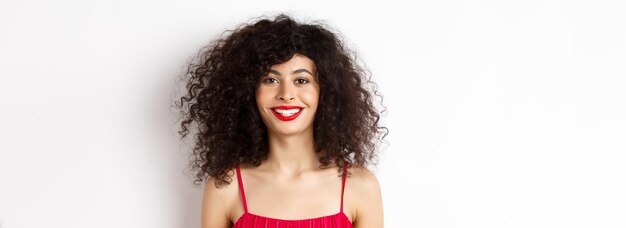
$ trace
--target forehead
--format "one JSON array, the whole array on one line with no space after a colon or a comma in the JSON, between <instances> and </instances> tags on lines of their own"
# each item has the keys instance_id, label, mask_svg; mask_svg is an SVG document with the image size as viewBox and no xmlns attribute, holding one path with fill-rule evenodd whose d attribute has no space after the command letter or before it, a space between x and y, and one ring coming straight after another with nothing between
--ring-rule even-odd
<instances>
[{"instance_id":1,"label":"forehead","mask_svg":"<svg viewBox=\"0 0 626 228\"><path fill-rule=\"evenodd\" d=\"M304 68L308 70L315 71L316 69L315 63L310 59L307 57L303 55L298 54L294 54L294 56L289 60L285 62L271 66L271 69L281 71L281 70L286 71L290 71Z\"/></svg>"}]
</instances>

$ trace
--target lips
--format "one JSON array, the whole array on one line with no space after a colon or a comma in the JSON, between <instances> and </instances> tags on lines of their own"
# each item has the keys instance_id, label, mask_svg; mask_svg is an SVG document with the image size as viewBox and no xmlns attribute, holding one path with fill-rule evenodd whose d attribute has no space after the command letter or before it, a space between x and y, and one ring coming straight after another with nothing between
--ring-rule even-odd
<instances>
[{"instance_id":1,"label":"lips","mask_svg":"<svg viewBox=\"0 0 626 228\"><path fill-rule=\"evenodd\" d=\"M302 113L303 107L297 106L278 106L271 108L273 114L279 119L283 121L290 121L295 119Z\"/></svg>"}]
</instances>

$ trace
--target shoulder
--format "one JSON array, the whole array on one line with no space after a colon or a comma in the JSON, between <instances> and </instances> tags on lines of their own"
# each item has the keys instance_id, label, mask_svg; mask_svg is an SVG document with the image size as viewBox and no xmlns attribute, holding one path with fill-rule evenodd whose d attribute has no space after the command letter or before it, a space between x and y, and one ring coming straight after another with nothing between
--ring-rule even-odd
<instances>
[{"instance_id":1,"label":"shoulder","mask_svg":"<svg viewBox=\"0 0 626 228\"><path fill-rule=\"evenodd\" d=\"M218 181L216 177L209 177L205 184L203 192L205 197L216 198L216 200L225 201L225 202L232 197L236 195L238 191L237 178L235 175L231 175L230 173L234 173L236 171L232 170L229 171L230 183L225 183L221 185L216 184L217 180Z\"/></svg>"},{"instance_id":2,"label":"shoulder","mask_svg":"<svg viewBox=\"0 0 626 228\"><path fill-rule=\"evenodd\" d=\"M376 176L371 171L364 167L356 165L354 165L348 169L349 173L346 184L346 206L349 211L351 219L356 227L382 227L383 215L383 211L381 191L379 182Z\"/></svg>"},{"instance_id":3,"label":"shoulder","mask_svg":"<svg viewBox=\"0 0 626 228\"><path fill-rule=\"evenodd\" d=\"M364 167L358 165L354 165L348 169L348 180L354 191L355 190L359 193L367 194L368 193L373 193L373 191L380 191L380 186L377 177L368 169Z\"/></svg>"},{"instance_id":4,"label":"shoulder","mask_svg":"<svg viewBox=\"0 0 626 228\"><path fill-rule=\"evenodd\" d=\"M202 227L227 227L231 221L234 213L233 212L234 206L238 198L238 189L237 178L234 174L234 170L229 171L230 184L224 184L220 186L216 185L217 178L213 177L209 177L205 184L203 192L202 213Z\"/></svg>"}]
</instances>

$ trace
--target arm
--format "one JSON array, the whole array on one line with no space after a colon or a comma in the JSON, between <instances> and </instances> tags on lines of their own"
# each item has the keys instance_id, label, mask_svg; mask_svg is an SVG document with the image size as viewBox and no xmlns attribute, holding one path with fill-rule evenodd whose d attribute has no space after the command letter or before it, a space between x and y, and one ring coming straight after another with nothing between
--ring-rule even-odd
<instances>
[{"instance_id":1,"label":"arm","mask_svg":"<svg viewBox=\"0 0 626 228\"><path fill-rule=\"evenodd\" d=\"M355 191L357 195L356 210L356 214L353 226L355 228L383 228L383 209L381 192L379 183L376 177L368 170L364 168L356 168L354 174L353 183L356 182L354 187L356 187Z\"/></svg>"},{"instance_id":2,"label":"arm","mask_svg":"<svg viewBox=\"0 0 626 228\"><path fill-rule=\"evenodd\" d=\"M228 199L228 186L224 186L220 189L216 188L215 183L215 179L212 177L210 177L207 182L204 189L202 208L201 217L201 228L227 228L231 227L231 223L229 219L228 208L228 204L226 199Z\"/></svg>"}]
</instances>

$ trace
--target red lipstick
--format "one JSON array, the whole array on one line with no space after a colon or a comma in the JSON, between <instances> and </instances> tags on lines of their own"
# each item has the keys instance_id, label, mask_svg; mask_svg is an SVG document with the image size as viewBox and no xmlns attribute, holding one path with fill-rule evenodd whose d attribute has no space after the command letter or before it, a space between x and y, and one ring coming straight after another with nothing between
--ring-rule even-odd
<instances>
[{"instance_id":1,"label":"red lipstick","mask_svg":"<svg viewBox=\"0 0 626 228\"><path fill-rule=\"evenodd\" d=\"M303 107L297 106L278 106L271 108L272 113L279 119L282 121L290 121L295 119L302 113ZM298 111L294 113L289 116L285 116L277 112L276 109L278 109L282 110L283 114L286 110L289 114L290 113L294 112L291 110L295 109L298 109Z\"/></svg>"}]
</instances>

